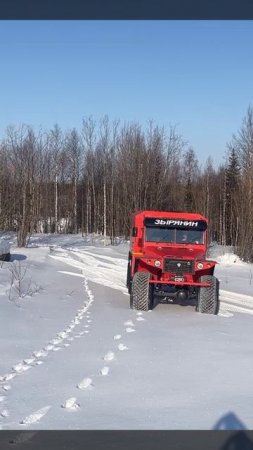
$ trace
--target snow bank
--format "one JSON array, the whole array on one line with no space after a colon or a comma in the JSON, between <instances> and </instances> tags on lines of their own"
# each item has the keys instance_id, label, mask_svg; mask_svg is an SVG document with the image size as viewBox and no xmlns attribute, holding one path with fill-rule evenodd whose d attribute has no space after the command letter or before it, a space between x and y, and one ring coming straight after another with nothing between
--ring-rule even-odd
<instances>
[{"instance_id":1,"label":"snow bank","mask_svg":"<svg viewBox=\"0 0 253 450\"><path fill-rule=\"evenodd\" d=\"M221 264L234 264L234 263L242 265L243 264L244 264L236 254L232 253L225 253L225 254L218 257L217 258L217 262L219 262Z\"/></svg>"}]
</instances>

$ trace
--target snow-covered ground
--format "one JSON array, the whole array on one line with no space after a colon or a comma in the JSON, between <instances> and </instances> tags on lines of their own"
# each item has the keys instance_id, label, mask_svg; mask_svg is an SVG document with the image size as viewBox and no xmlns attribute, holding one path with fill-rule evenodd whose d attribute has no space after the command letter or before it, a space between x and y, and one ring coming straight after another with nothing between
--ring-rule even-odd
<instances>
[{"instance_id":1,"label":"snow-covered ground","mask_svg":"<svg viewBox=\"0 0 253 450\"><path fill-rule=\"evenodd\" d=\"M0 425L1 429L33 430L42 429L200 429L253 427L252 387L253 371L252 349L253 291L253 266L242 262L228 249L216 246L211 247L209 256L217 260L216 274L220 281L221 305L219 316L213 316L196 313L193 305L158 304L152 312L139 312L129 309L129 297L125 286L128 244L120 241L115 246L105 245L101 237L73 235L62 236L48 235L33 236L27 249L17 249L13 235L5 235L11 242L12 262L0 262Z\"/></svg>"}]
</instances>

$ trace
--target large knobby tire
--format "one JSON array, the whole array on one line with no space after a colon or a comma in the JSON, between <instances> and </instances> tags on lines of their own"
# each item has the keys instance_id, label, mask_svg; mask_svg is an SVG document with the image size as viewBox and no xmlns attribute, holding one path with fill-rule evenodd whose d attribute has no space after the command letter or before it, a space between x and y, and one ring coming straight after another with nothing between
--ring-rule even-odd
<instances>
[{"instance_id":1,"label":"large knobby tire","mask_svg":"<svg viewBox=\"0 0 253 450\"><path fill-rule=\"evenodd\" d=\"M201 313L212 314L216 315L219 311L219 283L218 279L214 276L210 275L204 275L200 277L200 282L210 283L210 287L200 287L197 296L197 305L196 310Z\"/></svg>"},{"instance_id":2,"label":"large knobby tire","mask_svg":"<svg viewBox=\"0 0 253 450\"><path fill-rule=\"evenodd\" d=\"M140 310L147 311L153 308L153 284L150 284L149 281L151 277L150 273L146 272L136 272L133 278L131 291L130 298L130 307L136 310Z\"/></svg>"}]
</instances>

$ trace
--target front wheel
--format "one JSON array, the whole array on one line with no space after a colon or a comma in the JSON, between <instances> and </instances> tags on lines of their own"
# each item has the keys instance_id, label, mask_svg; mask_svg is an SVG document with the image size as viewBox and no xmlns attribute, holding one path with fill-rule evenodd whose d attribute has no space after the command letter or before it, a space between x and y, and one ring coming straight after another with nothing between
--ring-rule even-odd
<instances>
[{"instance_id":1,"label":"front wheel","mask_svg":"<svg viewBox=\"0 0 253 450\"><path fill-rule=\"evenodd\" d=\"M219 311L219 281L215 276L211 275L204 275L200 277L200 282L210 283L210 287L200 287L197 293L197 305L196 310L201 313L212 314L217 315Z\"/></svg>"},{"instance_id":2,"label":"front wheel","mask_svg":"<svg viewBox=\"0 0 253 450\"><path fill-rule=\"evenodd\" d=\"M151 277L150 273L146 272L136 272L133 278L131 291L130 298L130 307L136 310L140 310L147 311L153 309L153 284L149 283Z\"/></svg>"}]
</instances>

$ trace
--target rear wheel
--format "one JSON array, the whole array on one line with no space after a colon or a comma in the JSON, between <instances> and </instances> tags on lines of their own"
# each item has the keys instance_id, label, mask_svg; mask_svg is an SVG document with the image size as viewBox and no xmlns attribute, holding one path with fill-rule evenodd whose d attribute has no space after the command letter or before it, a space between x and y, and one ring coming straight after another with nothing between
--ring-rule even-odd
<instances>
[{"instance_id":1,"label":"rear wheel","mask_svg":"<svg viewBox=\"0 0 253 450\"><path fill-rule=\"evenodd\" d=\"M147 311L152 309L153 305L153 284L149 283L151 277L150 273L146 272L136 272L133 278L131 291L130 298L130 307L136 310L140 310Z\"/></svg>"},{"instance_id":2,"label":"rear wheel","mask_svg":"<svg viewBox=\"0 0 253 450\"><path fill-rule=\"evenodd\" d=\"M197 294L197 305L196 310L201 313L212 314L218 314L219 310L219 281L215 276L211 275L204 275L200 277L200 282L210 283L210 287L200 287Z\"/></svg>"}]
</instances>

